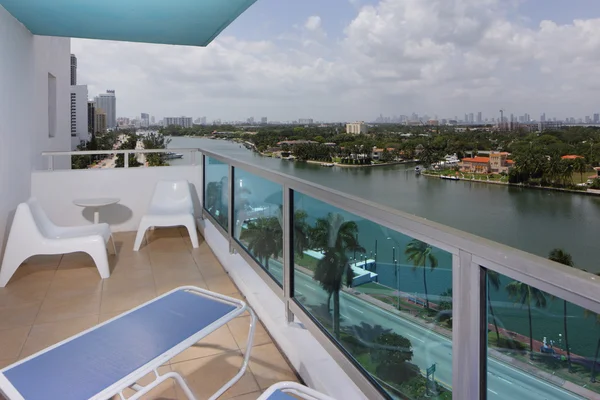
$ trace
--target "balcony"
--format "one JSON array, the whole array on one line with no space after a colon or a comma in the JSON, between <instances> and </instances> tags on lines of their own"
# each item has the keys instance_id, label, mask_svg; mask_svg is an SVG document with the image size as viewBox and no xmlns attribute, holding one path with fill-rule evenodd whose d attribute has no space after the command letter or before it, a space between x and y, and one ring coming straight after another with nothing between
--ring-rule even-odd
<instances>
[{"instance_id":1,"label":"balcony","mask_svg":"<svg viewBox=\"0 0 600 400\"><path fill-rule=\"evenodd\" d=\"M99 217L117 233L118 255L111 258L112 275L102 282L89 258L76 254L54 257L37 257L20 268L0 294L0 358L5 365L180 285L195 285L246 299L266 328L256 338L250 372L224 398L253 398L273 381L297 378L312 387L340 399L416 398L461 399L489 398L548 399L598 398L598 384L589 382L598 366L595 353L598 334L595 322L600 309L600 293L596 276L290 176L205 150L179 148L194 155L188 165L166 167L53 170L71 153L46 153L48 170L31 172L31 192L55 222L65 225L87 224L94 220L91 211L74 206L72 200L83 197L119 197L120 203L102 209ZM136 228L158 179L187 179L194 188L199 229L204 238L199 249L192 249L184 231L178 229L154 230L138 254L131 251ZM241 361L239 343L245 332L232 322L222 335L215 335L163 367L182 370L200 397ZM556 333L563 335L565 319L570 329L569 352ZM156 397L177 398L173 387L167 385ZM564 371L570 359L571 372Z\"/></svg>"}]
</instances>

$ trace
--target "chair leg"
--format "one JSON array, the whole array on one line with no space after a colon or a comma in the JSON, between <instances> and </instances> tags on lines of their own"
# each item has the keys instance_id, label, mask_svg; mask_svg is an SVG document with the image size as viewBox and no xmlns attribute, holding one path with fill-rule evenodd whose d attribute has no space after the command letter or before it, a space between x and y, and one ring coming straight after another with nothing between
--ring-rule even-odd
<instances>
[{"instance_id":1,"label":"chair leg","mask_svg":"<svg viewBox=\"0 0 600 400\"><path fill-rule=\"evenodd\" d=\"M96 246L86 252L91 256L94 261L97 268L102 279L106 279L110 277L110 272L108 260L107 251L105 246Z\"/></svg>"},{"instance_id":2,"label":"chair leg","mask_svg":"<svg viewBox=\"0 0 600 400\"><path fill-rule=\"evenodd\" d=\"M114 253L112 254L117 255L116 246L115 239L114 241L114 237L111 233L110 240L112 244L113 251Z\"/></svg>"},{"instance_id":3,"label":"chair leg","mask_svg":"<svg viewBox=\"0 0 600 400\"><path fill-rule=\"evenodd\" d=\"M198 236L195 221L192 220L192 222L189 222L185 225L188 231L193 248L197 248L199 247Z\"/></svg>"},{"instance_id":4,"label":"chair leg","mask_svg":"<svg viewBox=\"0 0 600 400\"><path fill-rule=\"evenodd\" d=\"M0 268L0 287L5 287L11 278L19 267L29 256L21 252L13 246L11 245L9 237L9 243L7 244L2 264Z\"/></svg>"},{"instance_id":5,"label":"chair leg","mask_svg":"<svg viewBox=\"0 0 600 400\"><path fill-rule=\"evenodd\" d=\"M144 240L146 232L149 227L145 223L141 222L137 233L133 249L135 251L139 251L140 248L143 240Z\"/></svg>"}]
</instances>

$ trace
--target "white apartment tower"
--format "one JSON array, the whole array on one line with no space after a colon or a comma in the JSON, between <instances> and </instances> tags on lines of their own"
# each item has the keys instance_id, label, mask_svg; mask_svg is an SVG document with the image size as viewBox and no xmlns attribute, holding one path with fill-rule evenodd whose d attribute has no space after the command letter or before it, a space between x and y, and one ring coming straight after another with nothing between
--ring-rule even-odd
<instances>
[{"instance_id":1,"label":"white apartment tower","mask_svg":"<svg viewBox=\"0 0 600 400\"><path fill-rule=\"evenodd\" d=\"M191 117L165 117L164 120L163 124L165 127L172 126L180 126L185 128L189 128L193 126L193 121Z\"/></svg>"},{"instance_id":2,"label":"white apartment tower","mask_svg":"<svg viewBox=\"0 0 600 400\"><path fill-rule=\"evenodd\" d=\"M360 122L348 123L346 126L346 133L351 134L367 134L368 132L368 128L366 124L362 121L358 121Z\"/></svg>"},{"instance_id":3,"label":"white apartment tower","mask_svg":"<svg viewBox=\"0 0 600 400\"><path fill-rule=\"evenodd\" d=\"M96 106L100 108L106 112L106 119L107 129L114 129L117 127L116 114L116 98L114 90L107 90L107 94L99 94L95 99Z\"/></svg>"},{"instance_id":4,"label":"white apartment tower","mask_svg":"<svg viewBox=\"0 0 600 400\"><path fill-rule=\"evenodd\" d=\"M70 102L71 130L70 128L71 136L71 149L76 150L77 146L90 140L88 120L88 89L87 85L76 85L71 87Z\"/></svg>"}]
</instances>

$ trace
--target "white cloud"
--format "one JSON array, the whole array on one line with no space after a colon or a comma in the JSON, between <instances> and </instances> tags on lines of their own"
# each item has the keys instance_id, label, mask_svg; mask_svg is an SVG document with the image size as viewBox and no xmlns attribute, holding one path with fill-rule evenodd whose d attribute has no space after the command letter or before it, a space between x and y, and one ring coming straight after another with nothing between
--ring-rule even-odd
<instances>
[{"instance_id":1,"label":"white cloud","mask_svg":"<svg viewBox=\"0 0 600 400\"><path fill-rule=\"evenodd\" d=\"M184 114L228 119L267 115L272 119L289 120L304 116L320 119L370 119L382 112L388 114L408 114L413 111L450 116L482 110L490 116L501 107L516 113L555 112L557 116L591 114L600 86L600 74L596 73L600 52L600 19L577 20L563 25L544 20L537 28L524 24L528 16L515 15L514 3L501 0L381 0L378 4L362 6L340 35L327 39L320 16L314 14L298 27L274 36L274 40L244 40L240 37L222 36L206 48L198 48L73 40L73 51L79 55L81 82L90 84L90 94L112 88L117 90L120 108L126 116L148 111L158 116Z\"/></svg>"}]
</instances>

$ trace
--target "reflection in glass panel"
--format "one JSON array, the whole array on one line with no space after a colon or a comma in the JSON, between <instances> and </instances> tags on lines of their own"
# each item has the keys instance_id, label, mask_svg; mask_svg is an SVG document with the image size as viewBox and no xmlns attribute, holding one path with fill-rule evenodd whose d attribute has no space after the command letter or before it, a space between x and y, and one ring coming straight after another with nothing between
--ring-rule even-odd
<instances>
[{"instance_id":1,"label":"reflection in glass panel","mask_svg":"<svg viewBox=\"0 0 600 400\"><path fill-rule=\"evenodd\" d=\"M228 230L228 175L229 177L228 165L217 160L207 156L205 157L204 174L205 179L204 183L205 197L205 203L204 207L213 218L226 230Z\"/></svg>"},{"instance_id":2,"label":"reflection in glass panel","mask_svg":"<svg viewBox=\"0 0 600 400\"><path fill-rule=\"evenodd\" d=\"M487 385L489 399L566 399L595 398L600 396L600 383L593 383L595 373L598 369L598 351L600 343L600 320L596 314L530 286L488 269L487 273L488 305L488 379ZM577 391L578 395L568 390Z\"/></svg>"},{"instance_id":3,"label":"reflection in glass panel","mask_svg":"<svg viewBox=\"0 0 600 400\"><path fill-rule=\"evenodd\" d=\"M385 391L394 398L426 399L450 399L452 378L452 259L451 254L297 192L294 195L294 297L373 379Z\"/></svg>"},{"instance_id":4,"label":"reflection in glass panel","mask_svg":"<svg viewBox=\"0 0 600 400\"><path fill-rule=\"evenodd\" d=\"M283 193L281 185L275 183L247 172L237 167L234 171L234 213L235 229L233 235L238 241L273 278L281 285L283 281L283 230L282 209Z\"/></svg>"}]
</instances>

